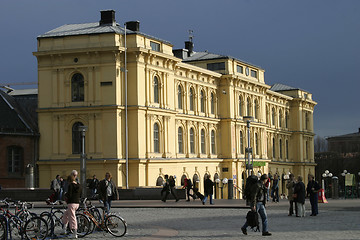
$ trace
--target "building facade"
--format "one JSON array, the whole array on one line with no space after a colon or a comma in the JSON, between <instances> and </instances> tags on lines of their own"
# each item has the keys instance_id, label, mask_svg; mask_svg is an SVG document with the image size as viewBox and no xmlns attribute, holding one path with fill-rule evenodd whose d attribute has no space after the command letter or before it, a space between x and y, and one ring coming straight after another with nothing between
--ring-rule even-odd
<instances>
[{"instance_id":1,"label":"building facade","mask_svg":"<svg viewBox=\"0 0 360 240\"><path fill-rule=\"evenodd\" d=\"M290 172L303 176L314 172L313 131L313 111L316 104L309 92L279 84L271 87L264 82L264 69L237 59L206 52L194 52L191 40L187 42L185 49L173 50L173 46L168 42L140 32L138 22L127 22L127 31L116 23L114 11L102 11L100 23L63 25L38 37L38 50L34 53L38 61L40 150L39 164L40 186L47 187L50 180L58 174L65 175L74 168L79 169L80 138L77 128L82 125L88 126L85 143L87 158L87 173L101 176L107 171L111 171L118 186L126 187L126 175L125 68L127 72L128 152L129 187L160 185L165 174L177 176L177 185L181 184L185 177L192 178L202 191L204 177L210 174L213 179L233 179L236 186L241 189L245 176L245 150L249 136L253 150L254 172L278 174L283 177ZM254 116L248 137L243 116ZM236 191L236 198L241 195Z\"/></svg>"}]
</instances>

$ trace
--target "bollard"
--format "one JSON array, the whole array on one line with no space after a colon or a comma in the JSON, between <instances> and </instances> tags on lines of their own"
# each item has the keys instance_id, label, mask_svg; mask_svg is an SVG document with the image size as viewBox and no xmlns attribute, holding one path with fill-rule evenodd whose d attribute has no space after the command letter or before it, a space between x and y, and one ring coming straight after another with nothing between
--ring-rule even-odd
<instances>
[{"instance_id":1,"label":"bollard","mask_svg":"<svg viewBox=\"0 0 360 240\"><path fill-rule=\"evenodd\" d=\"M32 189L34 189L34 166L30 164L29 163L26 167L25 174L26 172L26 187Z\"/></svg>"},{"instance_id":2,"label":"bollard","mask_svg":"<svg viewBox=\"0 0 360 240\"><path fill-rule=\"evenodd\" d=\"M338 199L339 197L339 181L338 177L334 176L333 178L332 176L332 198L334 199Z\"/></svg>"},{"instance_id":3,"label":"bollard","mask_svg":"<svg viewBox=\"0 0 360 240\"><path fill-rule=\"evenodd\" d=\"M228 199L233 199L233 191L234 187L233 183L233 179L228 179Z\"/></svg>"}]
</instances>

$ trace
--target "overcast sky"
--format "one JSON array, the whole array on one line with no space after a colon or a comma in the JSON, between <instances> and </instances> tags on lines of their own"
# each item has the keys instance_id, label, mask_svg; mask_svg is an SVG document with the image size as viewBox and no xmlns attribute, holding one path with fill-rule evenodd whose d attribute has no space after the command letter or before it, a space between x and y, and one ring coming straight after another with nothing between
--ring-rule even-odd
<instances>
[{"instance_id":1,"label":"overcast sky","mask_svg":"<svg viewBox=\"0 0 360 240\"><path fill-rule=\"evenodd\" d=\"M319 103L315 108L314 118L315 124L315 133L324 137L357 132L360 126L359 96L360 84L359 70L360 64L360 0L304 0L300 1L296 0L183 0L179 1L171 0L108 0L104 1L94 0L0 0L0 32L1 36L0 83L37 81L37 62L32 52L36 51L37 36L64 24L94 22L98 22L100 18L99 10L112 9L116 10L116 21L121 24L127 21L140 20L140 31L171 42L175 48L183 48L190 28L194 31L195 51L205 51L232 56L265 68L265 82L270 85L280 83L304 89L312 93L314 100Z\"/></svg>"}]
</instances>

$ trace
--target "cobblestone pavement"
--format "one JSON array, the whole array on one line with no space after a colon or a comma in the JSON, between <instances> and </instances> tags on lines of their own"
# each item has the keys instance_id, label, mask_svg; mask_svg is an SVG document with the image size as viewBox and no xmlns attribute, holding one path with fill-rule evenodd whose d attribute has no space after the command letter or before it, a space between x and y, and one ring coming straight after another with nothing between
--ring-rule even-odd
<instances>
[{"instance_id":1,"label":"cobblestone pavement","mask_svg":"<svg viewBox=\"0 0 360 240\"><path fill-rule=\"evenodd\" d=\"M319 204L320 214L315 217L309 216L310 212L310 204L306 202L306 218L301 218L291 217L287 216L288 210L288 202L284 200L278 204L271 203L267 208L269 226L269 230L273 235L269 237L262 237L260 232L252 232L249 228L247 236L243 235L240 229L245 220L245 216L248 210L244 208L218 208L214 207L217 203L226 205L226 200L216 200L213 206L208 205L202 206L198 203L197 208L193 207L188 208L185 201L179 205L176 203L168 201L163 207L153 208L140 207L114 208L111 210L120 214L127 221L128 227L128 234L122 239L130 239L134 240L145 239L155 240L166 239L254 239L262 238L277 239L360 239L360 200L330 200L328 204ZM110 235L98 232L84 238L89 240L96 239L116 239Z\"/></svg>"}]
</instances>

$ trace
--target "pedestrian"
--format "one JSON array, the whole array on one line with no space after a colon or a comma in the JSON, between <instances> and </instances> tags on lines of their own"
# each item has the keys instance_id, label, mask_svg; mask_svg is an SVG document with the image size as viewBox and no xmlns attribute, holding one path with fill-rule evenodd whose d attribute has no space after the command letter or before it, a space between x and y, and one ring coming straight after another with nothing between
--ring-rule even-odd
<instances>
[{"instance_id":1,"label":"pedestrian","mask_svg":"<svg viewBox=\"0 0 360 240\"><path fill-rule=\"evenodd\" d=\"M96 193L97 193L97 189L98 187L99 181L96 176L97 175L93 175L93 179L90 181L89 186L89 187L91 191L91 198L94 198Z\"/></svg>"},{"instance_id":2,"label":"pedestrian","mask_svg":"<svg viewBox=\"0 0 360 240\"><path fill-rule=\"evenodd\" d=\"M53 190L54 196L54 201L59 200L60 200L60 188L61 190L60 181L60 175L56 175L56 178L51 182L50 189Z\"/></svg>"},{"instance_id":3,"label":"pedestrian","mask_svg":"<svg viewBox=\"0 0 360 240\"><path fill-rule=\"evenodd\" d=\"M165 202L167 198L170 192L172 194L176 201L177 203L179 200L179 199L176 193L175 185L175 180L173 176L170 176L168 180L169 191L168 189L165 194L165 198L163 198L164 203Z\"/></svg>"},{"instance_id":4,"label":"pedestrian","mask_svg":"<svg viewBox=\"0 0 360 240\"><path fill-rule=\"evenodd\" d=\"M163 177L165 178L163 185L163 187L161 191L161 197L163 202L166 202L167 197L170 192L169 180L169 176L167 174ZM166 193L165 194L165 195L162 194Z\"/></svg>"},{"instance_id":5,"label":"pedestrian","mask_svg":"<svg viewBox=\"0 0 360 240\"><path fill-rule=\"evenodd\" d=\"M205 196L203 200L202 199L202 203L204 206L207 200L208 196L210 197L210 203L211 205L215 204L213 202L212 194L213 196L213 188L214 184L212 180L210 179L210 175L207 175L204 183L204 196Z\"/></svg>"},{"instance_id":6,"label":"pedestrian","mask_svg":"<svg viewBox=\"0 0 360 240\"><path fill-rule=\"evenodd\" d=\"M294 204L295 206L295 212L297 216L297 212L296 201L294 201L294 195L293 197L294 192L294 188L296 183L294 177L295 176L291 173L289 176L289 179L286 185L286 187L288 190L288 198L290 206L289 208L289 212L288 216L292 216L294 213Z\"/></svg>"},{"instance_id":7,"label":"pedestrian","mask_svg":"<svg viewBox=\"0 0 360 240\"><path fill-rule=\"evenodd\" d=\"M112 176L110 172L106 172L105 177L104 179L99 182L98 187L99 199L103 202L104 206L104 209L107 214L109 214L111 207L112 200L118 200L119 198L118 190L116 185L112 179Z\"/></svg>"},{"instance_id":8,"label":"pedestrian","mask_svg":"<svg viewBox=\"0 0 360 240\"><path fill-rule=\"evenodd\" d=\"M77 222L76 218L75 213L79 206L79 202L81 194L81 187L79 183L77 183L76 178L78 174L76 170L73 170L68 179L71 181L68 184L68 190L66 194L67 204L67 210L64 212L62 220L63 224L62 234L66 234L68 224L70 228L70 229L72 233L72 238L77 238Z\"/></svg>"},{"instance_id":9,"label":"pedestrian","mask_svg":"<svg viewBox=\"0 0 360 240\"><path fill-rule=\"evenodd\" d=\"M274 177L272 188L272 192L273 202L279 202L279 179L278 174L275 174Z\"/></svg>"},{"instance_id":10,"label":"pedestrian","mask_svg":"<svg viewBox=\"0 0 360 240\"><path fill-rule=\"evenodd\" d=\"M64 196L64 192L65 182L63 178L61 176L60 178L60 190L59 197L60 201L63 200Z\"/></svg>"},{"instance_id":11,"label":"pedestrian","mask_svg":"<svg viewBox=\"0 0 360 240\"><path fill-rule=\"evenodd\" d=\"M269 201L270 195L270 190L271 182L270 177L269 177L266 182L265 185L265 186L267 190L267 198L266 196L267 199L267 203Z\"/></svg>"},{"instance_id":12,"label":"pedestrian","mask_svg":"<svg viewBox=\"0 0 360 240\"><path fill-rule=\"evenodd\" d=\"M193 199L194 201L196 197L192 194L191 195L190 191L193 187L193 185L191 179L185 178L184 181L184 187L186 190L187 196L187 200L185 201L190 201L190 197L194 198Z\"/></svg>"},{"instance_id":13,"label":"pedestrian","mask_svg":"<svg viewBox=\"0 0 360 240\"><path fill-rule=\"evenodd\" d=\"M255 183L257 184L253 184L250 190L250 196L249 198L251 211L258 212L262 220L262 236L271 236L272 234L268 232L268 226L267 215L265 207L266 201L266 193L267 191L265 185L266 180L267 181L268 177L265 173L259 178L261 179ZM247 235L247 231L248 223L247 220L241 229L244 235Z\"/></svg>"},{"instance_id":14,"label":"pedestrian","mask_svg":"<svg viewBox=\"0 0 360 240\"><path fill-rule=\"evenodd\" d=\"M305 190L305 186L303 182L303 180L301 176L298 176L297 178L297 182L294 187L294 195L296 202L297 210L296 217L305 217L305 197L306 193Z\"/></svg>"},{"instance_id":15,"label":"pedestrian","mask_svg":"<svg viewBox=\"0 0 360 240\"><path fill-rule=\"evenodd\" d=\"M320 187L316 180L315 182L314 175L310 174L308 176L308 183L306 191L307 191L307 196L309 196L311 205L311 210L312 212L310 216L316 216L318 213L318 191L320 188Z\"/></svg>"}]
</instances>

